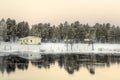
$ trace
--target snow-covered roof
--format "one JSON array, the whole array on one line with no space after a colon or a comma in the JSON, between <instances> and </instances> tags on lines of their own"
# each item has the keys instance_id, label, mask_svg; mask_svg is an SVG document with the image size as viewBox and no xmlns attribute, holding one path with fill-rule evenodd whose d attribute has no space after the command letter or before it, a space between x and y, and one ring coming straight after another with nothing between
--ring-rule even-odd
<instances>
[{"instance_id":1,"label":"snow-covered roof","mask_svg":"<svg viewBox=\"0 0 120 80\"><path fill-rule=\"evenodd\" d=\"M40 37L32 36L26 36L28 37L20 38L20 40L25 39L37 38L41 38Z\"/></svg>"}]
</instances>

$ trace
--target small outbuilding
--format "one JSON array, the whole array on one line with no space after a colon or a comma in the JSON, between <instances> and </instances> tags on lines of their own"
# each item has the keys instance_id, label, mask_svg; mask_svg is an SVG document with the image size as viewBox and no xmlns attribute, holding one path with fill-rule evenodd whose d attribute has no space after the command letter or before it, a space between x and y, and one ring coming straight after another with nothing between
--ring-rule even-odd
<instances>
[{"instance_id":1,"label":"small outbuilding","mask_svg":"<svg viewBox=\"0 0 120 80\"><path fill-rule=\"evenodd\" d=\"M27 36L29 37L20 38L19 41L20 44L29 45L37 45L41 44L41 38L39 37L31 36Z\"/></svg>"}]
</instances>

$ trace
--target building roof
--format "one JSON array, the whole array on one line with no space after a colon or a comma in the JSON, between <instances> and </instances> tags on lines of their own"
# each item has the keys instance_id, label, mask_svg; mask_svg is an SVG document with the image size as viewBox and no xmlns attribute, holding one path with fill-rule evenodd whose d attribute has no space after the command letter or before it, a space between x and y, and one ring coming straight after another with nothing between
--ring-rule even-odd
<instances>
[{"instance_id":1,"label":"building roof","mask_svg":"<svg viewBox=\"0 0 120 80\"><path fill-rule=\"evenodd\" d=\"M26 36L28 37L20 38L20 40L25 39L37 38L41 38L40 37L32 36Z\"/></svg>"}]
</instances>

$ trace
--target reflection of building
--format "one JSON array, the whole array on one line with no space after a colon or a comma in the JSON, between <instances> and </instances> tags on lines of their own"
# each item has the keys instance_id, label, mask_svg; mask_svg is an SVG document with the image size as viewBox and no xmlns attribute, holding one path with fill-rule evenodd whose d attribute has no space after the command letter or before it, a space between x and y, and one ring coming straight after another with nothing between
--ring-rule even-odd
<instances>
[{"instance_id":1,"label":"reflection of building","mask_svg":"<svg viewBox=\"0 0 120 80\"><path fill-rule=\"evenodd\" d=\"M42 55L40 59L31 60L32 65L33 65L39 68L39 69L43 68L47 69L51 68L51 65L55 64L57 61L60 68L64 68L66 72L68 72L70 74L74 74L74 72L79 71L80 71L81 66L82 67L86 68L89 72L90 74L94 75L95 73L95 69L97 69L97 67L102 67L100 68L109 67L112 65L110 64L118 63L119 65L120 61L120 55L118 56L114 55L110 55L109 53L109 55L103 54L99 55L99 54L90 55L89 53L89 55L83 54L53 54L55 55L51 54L46 54ZM28 60L26 60L26 59L14 56L10 56L6 57L0 57L0 72L3 73L6 71L8 73L14 72L17 69L15 68L22 70L26 70L28 67Z\"/></svg>"},{"instance_id":2,"label":"reflection of building","mask_svg":"<svg viewBox=\"0 0 120 80\"><path fill-rule=\"evenodd\" d=\"M27 36L29 37L21 38L19 40L20 45L21 44L34 45L41 44L41 38L33 36Z\"/></svg>"}]
</instances>

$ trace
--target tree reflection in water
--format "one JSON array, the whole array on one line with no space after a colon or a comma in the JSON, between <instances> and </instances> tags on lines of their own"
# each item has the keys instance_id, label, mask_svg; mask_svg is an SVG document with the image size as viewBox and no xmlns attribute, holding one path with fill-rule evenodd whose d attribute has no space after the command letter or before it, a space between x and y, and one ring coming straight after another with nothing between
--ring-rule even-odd
<instances>
[{"instance_id":1,"label":"tree reflection in water","mask_svg":"<svg viewBox=\"0 0 120 80\"><path fill-rule=\"evenodd\" d=\"M38 67L39 69L43 68L48 69L53 65L54 65L56 61L57 62L59 67L62 68L63 68L70 74L74 74L74 72L79 71L81 70L79 69L83 67L86 68L89 72L90 74L94 75L95 73L95 68L100 67L109 67L113 64L119 64L120 62L120 55L106 54L47 54L45 55L41 55L43 56L39 59L33 60L31 60L32 65ZM16 68L22 70L27 70L28 68L28 64L29 60L15 56L8 56L6 57L0 57L0 72L2 73L7 72L8 74L12 72L15 72Z\"/></svg>"},{"instance_id":2,"label":"tree reflection in water","mask_svg":"<svg viewBox=\"0 0 120 80\"><path fill-rule=\"evenodd\" d=\"M55 55L50 54L48 55L42 55L42 58L37 60L33 60L31 61L33 65L38 67L39 68L43 68L41 67L46 68L51 68L49 67L53 64L55 64L55 62L58 62L60 68L64 68L69 74L74 74L75 71L79 71L81 67L86 67L84 68L88 69L89 73L93 75L95 74L95 68L100 67L110 67L110 65L117 63L119 64L120 62L120 55L116 55L108 54L110 55L106 54L63 54L59 55L61 54L57 55L59 54Z\"/></svg>"},{"instance_id":3,"label":"tree reflection in water","mask_svg":"<svg viewBox=\"0 0 120 80\"><path fill-rule=\"evenodd\" d=\"M8 56L0 57L0 69L1 73L7 72L8 74L12 72L15 72L16 68L20 69L21 70L26 70L28 67L28 63L29 61L25 59L15 56L9 55L11 56Z\"/></svg>"}]
</instances>

